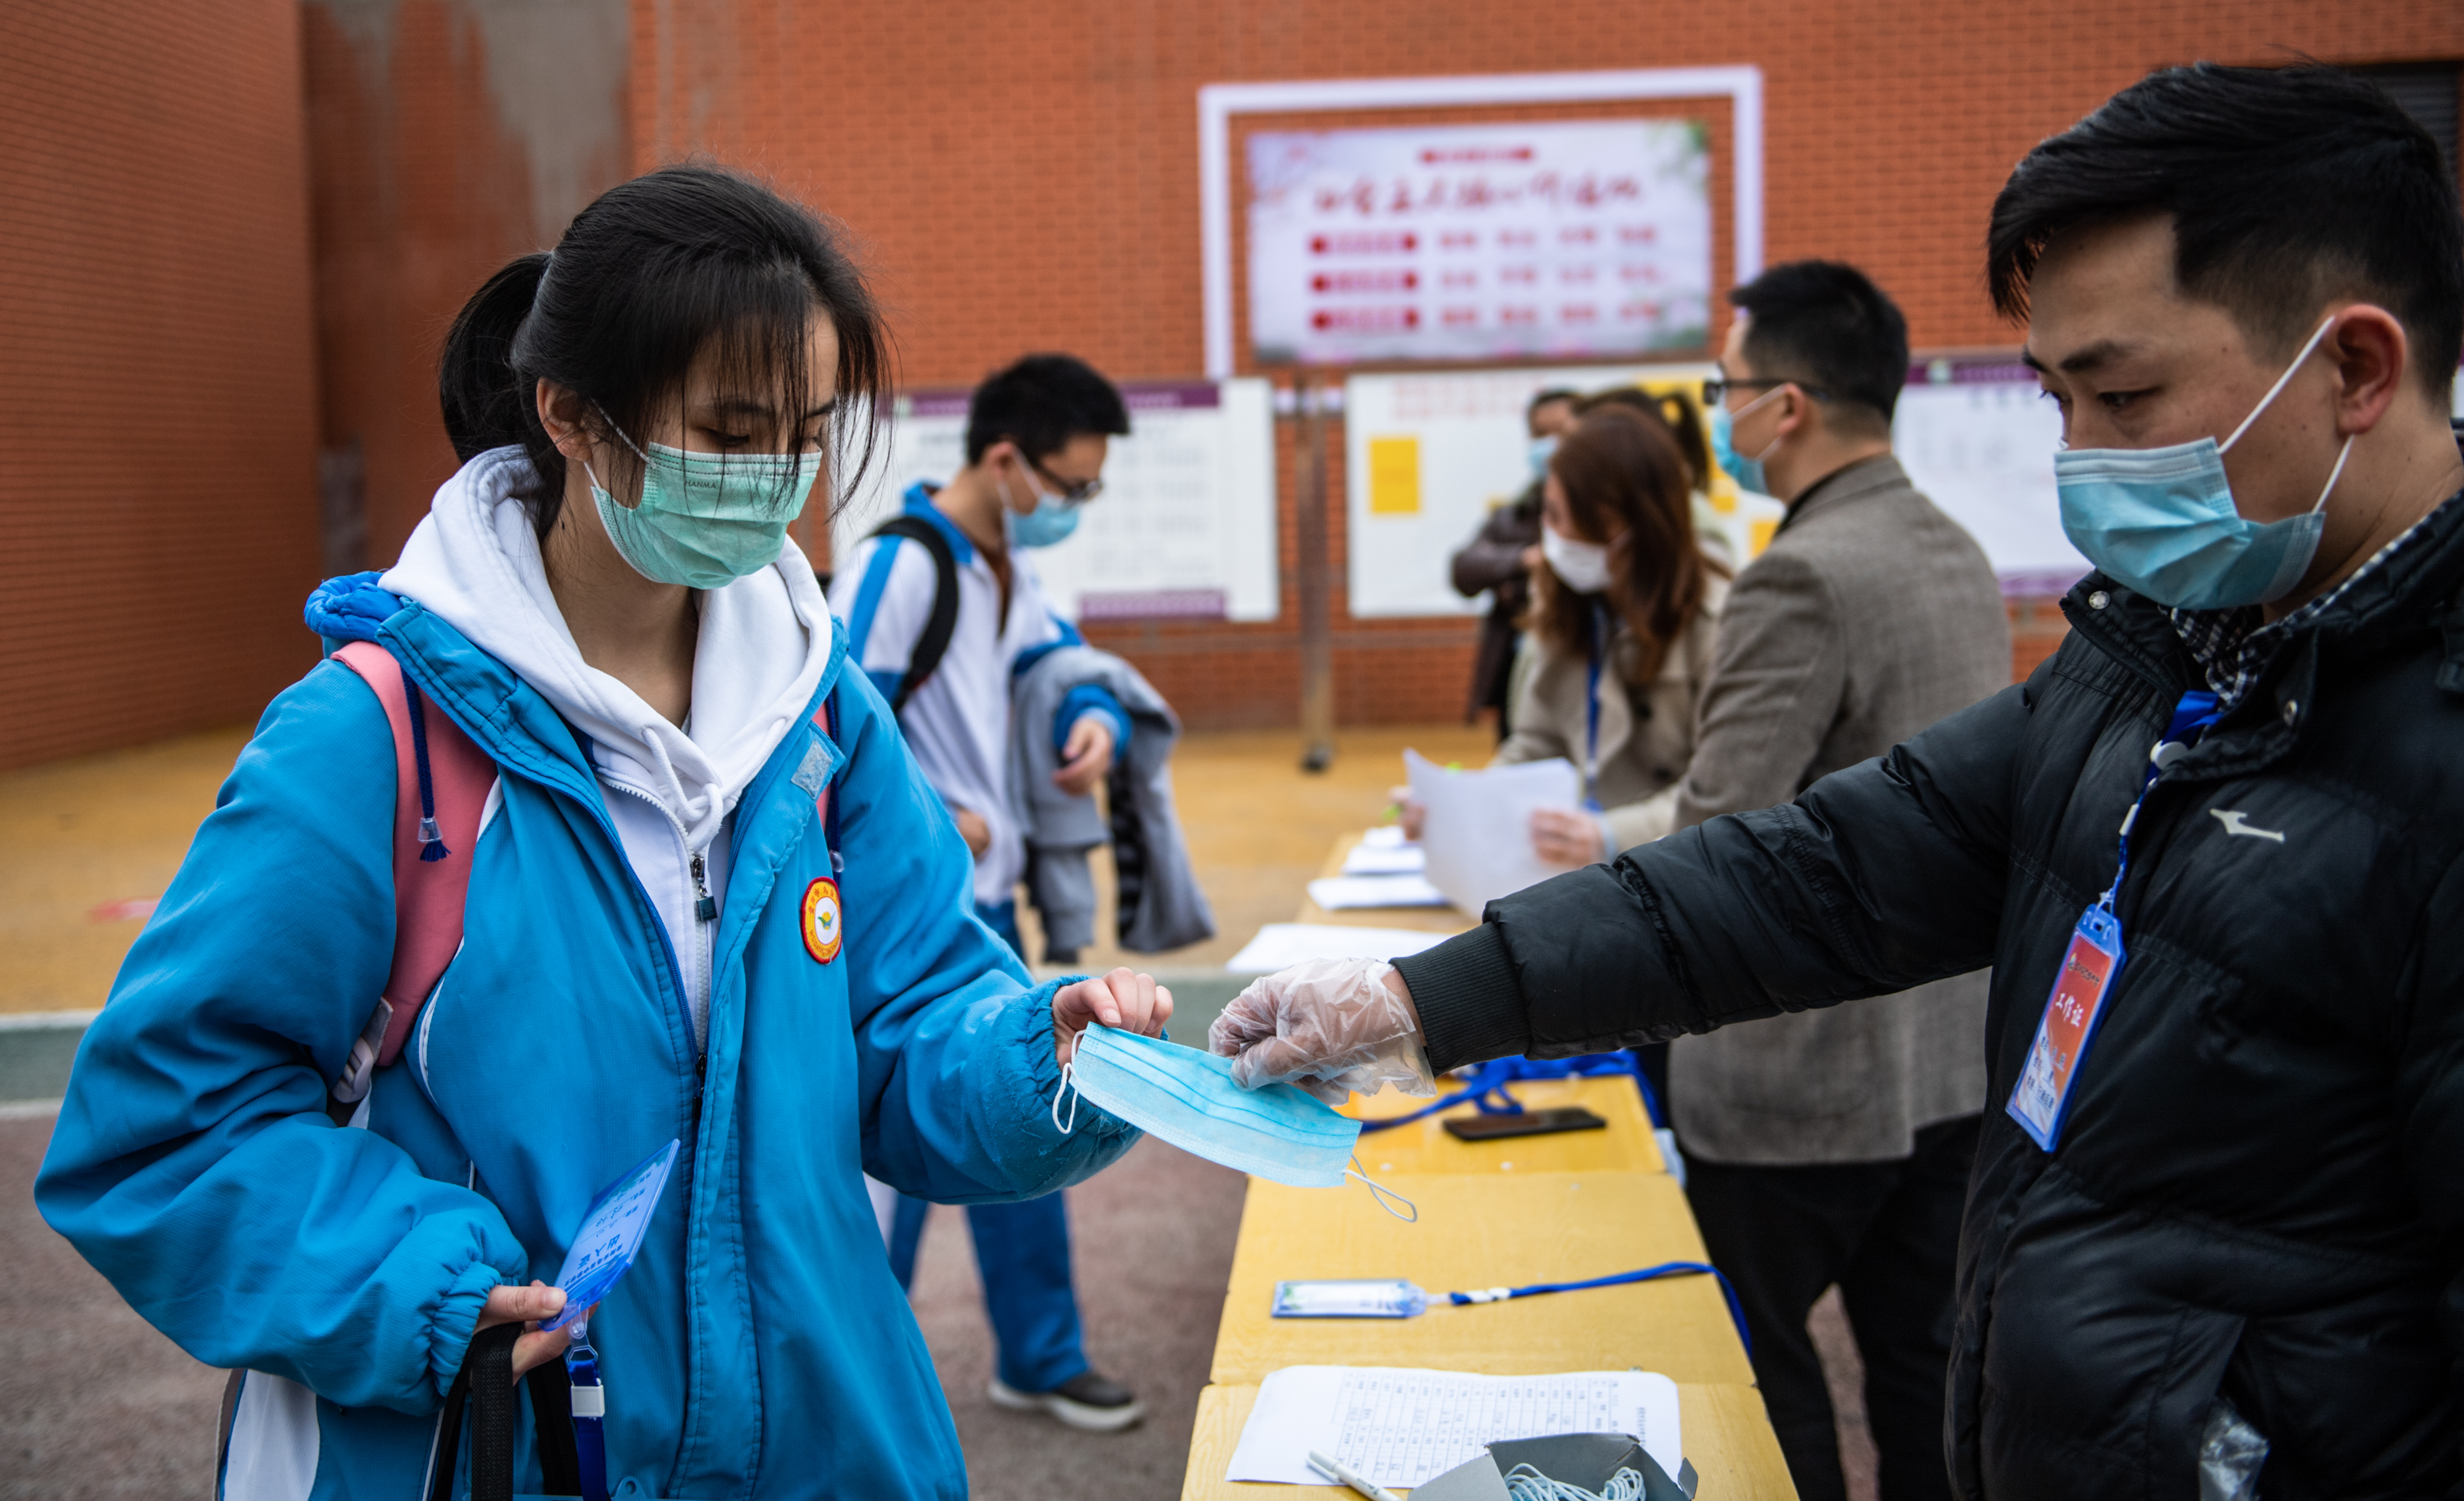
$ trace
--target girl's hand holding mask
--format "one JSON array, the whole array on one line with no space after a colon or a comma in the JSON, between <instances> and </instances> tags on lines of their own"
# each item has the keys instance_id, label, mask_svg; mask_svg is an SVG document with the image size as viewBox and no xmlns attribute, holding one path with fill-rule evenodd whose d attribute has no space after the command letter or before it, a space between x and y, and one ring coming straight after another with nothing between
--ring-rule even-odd
<instances>
[{"instance_id":1,"label":"girl's hand holding mask","mask_svg":"<svg viewBox=\"0 0 2464 1501\"><path fill-rule=\"evenodd\" d=\"M1075 982L1057 990L1052 1005L1056 1059L1064 1064L1071 1061L1078 1033L1091 1021L1151 1036L1159 1034L1174 1010L1170 990L1157 984L1152 975L1118 967L1107 975Z\"/></svg>"}]
</instances>

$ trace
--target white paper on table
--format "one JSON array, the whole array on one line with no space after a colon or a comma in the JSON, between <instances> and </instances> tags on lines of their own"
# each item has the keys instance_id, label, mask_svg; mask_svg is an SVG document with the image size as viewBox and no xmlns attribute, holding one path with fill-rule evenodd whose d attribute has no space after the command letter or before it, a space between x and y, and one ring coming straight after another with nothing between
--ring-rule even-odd
<instances>
[{"instance_id":1,"label":"white paper on table","mask_svg":"<svg viewBox=\"0 0 2464 1501\"><path fill-rule=\"evenodd\" d=\"M1342 869L1344 875L1380 875L1419 874L1424 870L1425 853L1420 844L1397 841L1373 844L1366 838L1347 853Z\"/></svg>"},{"instance_id":2,"label":"white paper on table","mask_svg":"<svg viewBox=\"0 0 2464 1501\"><path fill-rule=\"evenodd\" d=\"M1449 900L1421 875L1416 873L1392 875L1346 875L1309 881L1308 889L1310 900L1326 911L1369 907L1444 906Z\"/></svg>"},{"instance_id":3,"label":"white paper on table","mask_svg":"<svg viewBox=\"0 0 2464 1501\"><path fill-rule=\"evenodd\" d=\"M1224 967L1227 971L1265 973L1313 959L1385 959L1416 953L1444 941L1450 934L1332 924L1266 924Z\"/></svg>"},{"instance_id":4,"label":"white paper on table","mask_svg":"<svg viewBox=\"0 0 2464 1501\"><path fill-rule=\"evenodd\" d=\"M1672 1478L1683 1463L1678 1386L1664 1375L1636 1371L1499 1377L1411 1368L1293 1366L1267 1374L1225 1473L1225 1480L1325 1485L1306 1460L1311 1448L1326 1452L1380 1486L1412 1488L1477 1456L1487 1443L1577 1432L1620 1432L1632 1435Z\"/></svg>"},{"instance_id":5,"label":"white paper on table","mask_svg":"<svg viewBox=\"0 0 2464 1501\"><path fill-rule=\"evenodd\" d=\"M1573 765L1562 758L1492 767L1482 771L1449 771L1407 749L1404 755L1413 796L1426 810L1421 838L1427 879L1460 909L1478 917L1488 902L1565 872L1541 860L1534 849L1530 830L1531 814L1542 809L1575 811L1581 801L1581 777Z\"/></svg>"},{"instance_id":6,"label":"white paper on table","mask_svg":"<svg viewBox=\"0 0 2464 1501\"><path fill-rule=\"evenodd\" d=\"M1374 826L1365 832L1358 847L1375 850L1390 850L1413 847L1405 838L1403 828L1398 824Z\"/></svg>"}]
</instances>

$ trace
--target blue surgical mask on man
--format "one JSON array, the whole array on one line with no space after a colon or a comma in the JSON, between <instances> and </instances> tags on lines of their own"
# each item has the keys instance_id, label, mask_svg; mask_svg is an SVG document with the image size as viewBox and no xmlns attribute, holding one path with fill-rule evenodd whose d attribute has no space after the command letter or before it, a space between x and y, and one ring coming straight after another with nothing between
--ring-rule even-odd
<instances>
[{"instance_id":1,"label":"blue surgical mask on man","mask_svg":"<svg viewBox=\"0 0 2464 1501\"><path fill-rule=\"evenodd\" d=\"M2298 516L2258 524L2239 513L2221 458L2251 428L2312 354L2335 321L2332 315L2319 328L2254 409L2221 445L2212 437L2149 449L2068 449L2054 455L2057 490L2065 533L2090 561L2119 583L2163 605L2206 610L2258 604L2280 598L2297 585L2314 559L2323 529L2323 509L2343 469L2353 439L2347 436L2314 508Z\"/></svg>"},{"instance_id":2,"label":"blue surgical mask on man","mask_svg":"<svg viewBox=\"0 0 2464 1501\"><path fill-rule=\"evenodd\" d=\"M1056 545L1071 535L1079 524L1081 506L1045 489L1032 464L1022 456L1020 467L1037 502L1034 511L1023 514L1008 509L1009 497L1006 481L997 481L1002 494L1010 542L1014 546L1032 549Z\"/></svg>"},{"instance_id":3,"label":"blue surgical mask on man","mask_svg":"<svg viewBox=\"0 0 2464 1501\"><path fill-rule=\"evenodd\" d=\"M1724 403L1715 405L1710 415L1709 437L1713 459L1745 490L1765 494L1770 493L1763 462L1778 446L1781 440L1777 435L1756 457L1746 458L1734 448L1733 429L1736 417L1749 414L1780 393L1776 386L1733 415Z\"/></svg>"},{"instance_id":4,"label":"blue surgical mask on man","mask_svg":"<svg viewBox=\"0 0 2464 1501\"><path fill-rule=\"evenodd\" d=\"M1191 1153L1228 1167L1297 1187L1339 1187L1350 1173L1361 1125L1294 1085L1278 1083L1248 1090L1232 1079L1231 1059L1095 1022L1082 1031L1054 1103L1054 1123L1066 1133L1074 1125L1076 1103L1070 1103L1068 1125L1061 1119L1061 1096L1074 1087L1081 1097L1132 1124Z\"/></svg>"},{"instance_id":5,"label":"blue surgical mask on man","mask_svg":"<svg viewBox=\"0 0 2464 1501\"><path fill-rule=\"evenodd\" d=\"M1545 482L1551 461L1559 445L1558 435L1549 434L1530 437L1526 454L1534 482Z\"/></svg>"}]
</instances>

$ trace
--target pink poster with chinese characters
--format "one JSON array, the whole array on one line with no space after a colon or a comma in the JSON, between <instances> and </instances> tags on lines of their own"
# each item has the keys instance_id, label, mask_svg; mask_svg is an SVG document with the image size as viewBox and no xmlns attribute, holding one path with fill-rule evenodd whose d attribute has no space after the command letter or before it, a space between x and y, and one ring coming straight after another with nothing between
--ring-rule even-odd
<instances>
[{"instance_id":1,"label":"pink poster with chinese characters","mask_svg":"<svg viewBox=\"0 0 2464 1501\"><path fill-rule=\"evenodd\" d=\"M1713 272L1707 142L1701 123L1678 119L1392 128L1249 135L1248 302L1254 357L1263 363L1343 364L1370 360L1486 361L1520 358L1615 359L1705 345Z\"/></svg>"}]
</instances>

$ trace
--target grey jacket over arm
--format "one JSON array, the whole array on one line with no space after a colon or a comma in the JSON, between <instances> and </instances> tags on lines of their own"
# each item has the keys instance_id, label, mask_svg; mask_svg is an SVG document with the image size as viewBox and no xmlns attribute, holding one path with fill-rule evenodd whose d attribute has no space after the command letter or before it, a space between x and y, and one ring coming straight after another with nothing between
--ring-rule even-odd
<instances>
[{"instance_id":1,"label":"grey jacket over arm","mask_svg":"<svg viewBox=\"0 0 2464 1501\"><path fill-rule=\"evenodd\" d=\"M1028 847L1026 886L1045 927L1047 954L1074 952L1093 943L1096 895L1088 855L1098 844L1113 844L1117 897L1116 928L1120 946L1134 952L1156 952L1203 941L1215 934L1210 905L1192 870L1173 792L1169 760L1181 725L1168 703L1129 663L1097 648L1073 643L1045 652L1017 675L1012 684L1011 783ZM1050 734L1033 728L1050 725L1071 688L1092 683L1108 689L1131 716L1133 730L1108 779L1106 807L1089 794L1067 794L1051 781L1059 761Z\"/></svg>"}]
</instances>

